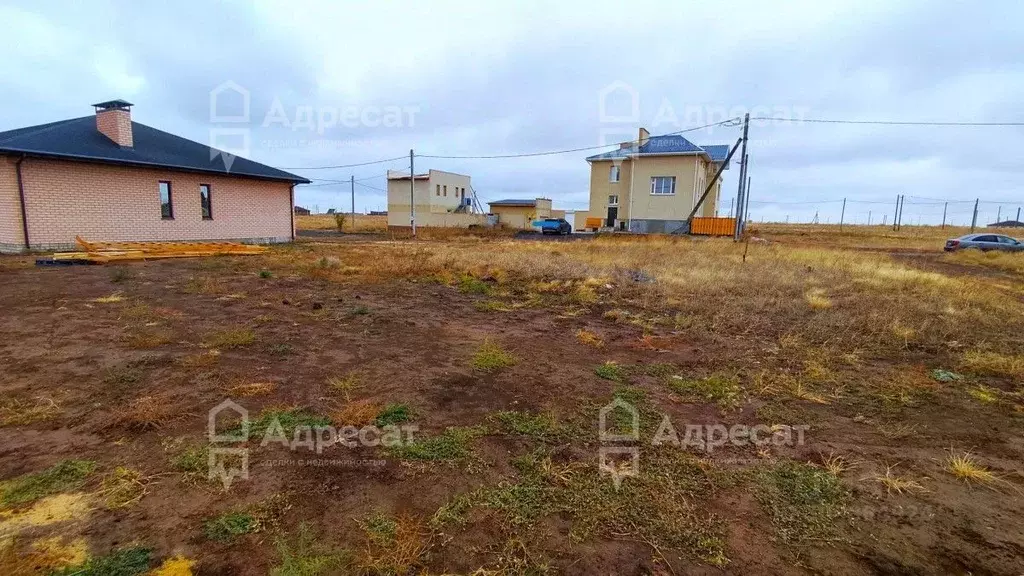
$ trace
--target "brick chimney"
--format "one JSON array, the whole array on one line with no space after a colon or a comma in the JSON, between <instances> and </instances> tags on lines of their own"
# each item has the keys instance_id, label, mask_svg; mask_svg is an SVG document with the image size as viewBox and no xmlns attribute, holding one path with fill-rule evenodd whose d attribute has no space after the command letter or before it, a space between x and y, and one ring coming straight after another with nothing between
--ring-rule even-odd
<instances>
[{"instance_id":1,"label":"brick chimney","mask_svg":"<svg viewBox=\"0 0 1024 576\"><path fill-rule=\"evenodd\" d=\"M650 136L650 134L648 130L640 126L638 136L638 145L642 147L648 143Z\"/></svg>"},{"instance_id":2,"label":"brick chimney","mask_svg":"<svg viewBox=\"0 0 1024 576\"><path fill-rule=\"evenodd\" d=\"M133 147L133 140L131 114L130 109L132 104L123 100L110 101L94 104L96 112L96 122L98 131L120 146L129 148Z\"/></svg>"}]
</instances>

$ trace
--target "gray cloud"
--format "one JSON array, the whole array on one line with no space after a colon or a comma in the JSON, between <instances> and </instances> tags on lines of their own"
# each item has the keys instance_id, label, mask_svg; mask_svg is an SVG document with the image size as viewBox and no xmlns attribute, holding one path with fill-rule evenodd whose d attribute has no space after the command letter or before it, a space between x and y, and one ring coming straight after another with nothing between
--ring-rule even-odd
<instances>
[{"instance_id":1,"label":"gray cloud","mask_svg":"<svg viewBox=\"0 0 1024 576\"><path fill-rule=\"evenodd\" d=\"M0 66L0 130L88 114L91 102L120 96L136 103L135 120L205 142L210 129L209 90L229 79L252 93L253 159L284 167L353 163L408 154L479 155L600 145L603 129L631 136L641 124L658 133L677 131L726 111L758 110L820 118L1023 121L1019 103L1024 95L1024 45L1019 41L1024 7L1010 1L978 5L926 2L797 2L771 6L752 2L729 10L671 2L607 3L430 4L258 3L133 3L114 1L87 5L58 2L0 7L0 46L7 56ZM951 207L960 213L973 198L982 197L986 216L1006 201L1005 213L1024 201L1018 184L1024 171L1015 154L1024 128L917 128L770 123L752 127L751 169L755 218L837 218L842 197L849 199L847 214L875 218L899 194L964 201ZM495 160L419 159L417 167L468 172L483 198L547 195L560 207L585 208L590 171L583 152L557 156ZM278 125L260 126L276 98L292 119L299 108L413 106L417 110L413 126L333 126L322 133ZM406 167L404 161L349 169L296 171L314 178L370 178L357 187L357 208L384 208L384 171ZM598 115L598 91L615 81L625 82L640 94L640 117L626 122L603 124ZM347 183L299 190L299 203L348 207ZM687 134L696 143L730 143L739 135L736 127ZM935 221L942 213L924 201L907 207L909 215ZM726 172L725 211L736 186L737 170Z\"/></svg>"}]
</instances>

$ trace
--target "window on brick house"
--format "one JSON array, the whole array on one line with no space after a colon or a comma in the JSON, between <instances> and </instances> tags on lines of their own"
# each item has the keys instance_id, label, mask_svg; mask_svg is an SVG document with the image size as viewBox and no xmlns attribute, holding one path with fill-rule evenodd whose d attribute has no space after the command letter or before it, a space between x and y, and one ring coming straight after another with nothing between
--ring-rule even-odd
<instances>
[{"instance_id":1,"label":"window on brick house","mask_svg":"<svg viewBox=\"0 0 1024 576\"><path fill-rule=\"evenodd\" d=\"M212 220L212 204L211 189L208 184L200 184L199 188L200 196L202 219L207 220Z\"/></svg>"},{"instance_id":2,"label":"window on brick house","mask_svg":"<svg viewBox=\"0 0 1024 576\"><path fill-rule=\"evenodd\" d=\"M159 181L159 188L161 208L161 217L164 219L173 219L172 191L171 182L167 181Z\"/></svg>"},{"instance_id":3,"label":"window on brick house","mask_svg":"<svg viewBox=\"0 0 1024 576\"><path fill-rule=\"evenodd\" d=\"M436 196L440 196L441 194L441 186L442 185L438 184L436 186Z\"/></svg>"},{"instance_id":4,"label":"window on brick house","mask_svg":"<svg viewBox=\"0 0 1024 576\"><path fill-rule=\"evenodd\" d=\"M446 197L447 195L447 185L444 185L443 188L443 196Z\"/></svg>"}]
</instances>

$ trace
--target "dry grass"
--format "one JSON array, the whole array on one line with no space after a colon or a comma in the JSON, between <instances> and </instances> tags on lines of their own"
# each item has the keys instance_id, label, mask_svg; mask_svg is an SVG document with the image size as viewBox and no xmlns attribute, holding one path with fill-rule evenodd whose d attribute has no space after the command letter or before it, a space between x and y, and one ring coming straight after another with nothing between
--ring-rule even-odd
<instances>
[{"instance_id":1,"label":"dry grass","mask_svg":"<svg viewBox=\"0 0 1024 576\"><path fill-rule=\"evenodd\" d=\"M275 391L278 384L271 382L257 382L255 383L239 383L228 387L227 391L231 396L242 397L251 397L267 395Z\"/></svg>"},{"instance_id":2,"label":"dry grass","mask_svg":"<svg viewBox=\"0 0 1024 576\"><path fill-rule=\"evenodd\" d=\"M822 467L834 476L839 477L854 467L854 464L842 456L838 456L831 452L829 455L822 458Z\"/></svg>"},{"instance_id":3,"label":"dry grass","mask_svg":"<svg viewBox=\"0 0 1024 576\"><path fill-rule=\"evenodd\" d=\"M343 376L329 378L327 381L328 386L334 391L343 395L346 402L351 402L351 394L362 387L358 375L354 373L350 373Z\"/></svg>"},{"instance_id":4,"label":"dry grass","mask_svg":"<svg viewBox=\"0 0 1024 576\"><path fill-rule=\"evenodd\" d=\"M344 232L387 232L387 216L382 216L362 214L355 214L345 213ZM337 230L337 223L334 215L321 214L317 215L299 215L295 217L296 228L300 230Z\"/></svg>"},{"instance_id":5,"label":"dry grass","mask_svg":"<svg viewBox=\"0 0 1024 576\"><path fill-rule=\"evenodd\" d=\"M926 250L941 250L946 239L954 238L970 233L970 227L911 226L906 224L898 231L893 231L891 225L844 225L841 231L837 224L800 224L760 223L751 226L750 231L752 235L788 244L812 243L821 246L849 248L901 249ZM986 228L985 232L1006 234L1012 237L1020 233L1018 229L993 229Z\"/></svg>"},{"instance_id":6,"label":"dry grass","mask_svg":"<svg viewBox=\"0 0 1024 576\"><path fill-rule=\"evenodd\" d=\"M208 335L205 341L206 346L214 348L236 348L252 344L256 338L255 334L252 329L240 327L217 331Z\"/></svg>"},{"instance_id":7,"label":"dry grass","mask_svg":"<svg viewBox=\"0 0 1024 576\"><path fill-rule=\"evenodd\" d=\"M975 373L987 375L1002 376L1018 379L1024 379L1024 355L1018 354L1005 354L989 351L974 350L964 353L962 364L964 369Z\"/></svg>"},{"instance_id":8,"label":"dry grass","mask_svg":"<svg viewBox=\"0 0 1024 576\"><path fill-rule=\"evenodd\" d=\"M957 478L967 483L991 484L997 480L997 476L984 466L980 464L970 452L957 453L951 450L944 464L945 470Z\"/></svg>"},{"instance_id":9,"label":"dry grass","mask_svg":"<svg viewBox=\"0 0 1024 576\"><path fill-rule=\"evenodd\" d=\"M942 259L947 262L968 265L973 265L1007 271L1024 276L1024 253L1015 253L991 251L985 252L978 250L962 250L956 252L943 255Z\"/></svg>"},{"instance_id":10,"label":"dry grass","mask_svg":"<svg viewBox=\"0 0 1024 576\"><path fill-rule=\"evenodd\" d=\"M120 410L114 419L114 424L137 430L152 430L161 428L167 422L186 415L179 412L172 400L168 398L151 396L145 396L135 400Z\"/></svg>"},{"instance_id":11,"label":"dry grass","mask_svg":"<svg viewBox=\"0 0 1024 576\"><path fill-rule=\"evenodd\" d=\"M410 574L410 569L417 565L421 556L426 549L426 531L422 523L410 516L391 517L381 513L376 513L359 522L366 535L366 546L357 560L367 574L388 575Z\"/></svg>"},{"instance_id":12,"label":"dry grass","mask_svg":"<svg viewBox=\"0 0 1024 576\"><path fill-rule=\"evenodd\" d=\"M104 499L105 506L110 509L118 509L137 504L148 491L148 486L154 478L144 477L141 472L127 467L119 466L105 476L102 481L100 494Z\"/></svg>"},{"instance_id":13,"label":"dry grass","mask_svg":"<svg viewBox=\"0 0 1024 576\"><path fill-rule=\"evenodd\" d=\"M348 402L340 408L334 411L331 415L331 420L338 426L344 426L348 425L357 426L364 426L373 423L381 409L380 405L370 400L358 400L356 401Z\"/></svg>"},{"instance_id":14,"label":"dry grass","mask_svg":"<svg viewBox=\"0 0 1024 576\"><path fill-rule=\"evenodd\" d=\"M199 353L181 357L179 361L180 365L186 368L192 368L209 367L217 364L221 356L221 352L215 349L211 349Z\"/></svg>"},{"instance_id":15,"label":"dry grass","mask_svg":"<svg viewBox=\"0 0 1024 576\"><path fill-rule=\"evenodd\" d=\"M117 303L122 301L125 299L121 293L114 293L107 296L95 298L91 302L100 303Z\"/></svg>"},{"instance_id":16,"label":"dry grass","mask_svg":"<svg viewBox=\"0 0 1024 576\"><path fill-rule=\"evenodd\" d=\"M35 422L50 420L60 414L61 409L53 399L40 397L30 401L25 401L12 398L0 400L0 426L13 426L26 425Z\"/></svg>"},{"instance_id":17,"label":"dry grass","mask_svg":"<svg viewBox=\"0 0 1024 576\"><path fill-rule=\"evenodd\" d=\"M582 344L595 348L600 348L604 347L604 340L599 335L592 331L581 328L576 331L575 336L576 340Z\"/></svg>"},{"instance_id":18,"label":"dry grass","mask_svg":"<svg viewBox=\"0 0 1024 576\"><path fill-rule=\"evenodd\" d=\"M983 278L947 276L910 267L882 253L848 251L810 247L751 244L744 263L742 246L723 239L695 240L674 237L598 238L592 241L559 244L553 257L551 243L464 238L445 241L387 242L353 245L306 244L272 249L270 253L245 260L254 274L261 269L281 270L280 274L306 274L320 259L331 257L344 261L344 267L326 271L325 278L335 282L359 284L410 279L459 278L466 274L479 278L481 271L500 270L508 280L499 284L503 290L518 290L516 298L529 294L589 302L598 290L629 297L651 314L681 317L690 332L739 333L771 340L799 333L803 347L828 342L836 349L859 349L866 354L913 346L943 346L951 340L971 341L980 330L995 337L1012 336L1024 329L1024 302L1009 298ZM824 314L806 315L808 283L828 288L828 300L843 303ZM628 271L642 270L649 281L638 281ZM595 279L607 279L608 289L595 284ZM616 311L609 316L614 320L624 317ZM571 295L576 286L590 287Z\"/></svg>"},{"instance_id":19,"label":"dry grass","mask_svg":"<svg viewBox=\"0 0 1024 576\"><path fill-rule=\"evenodd\" d=\"M153 349L172 342L174 333L167 329L147 327L130 333L125 335L125 343L129 348L144 350Z\"/></svg>"},{"instance_id":20,"label":"dry grass","mask_svg":"<svg viewBox=\"0 0 1024 576\"><path fill-rule=\"evenodd\" d=\"M819 311L828 309L833 306L833 302L828 297L824 289L820 288L813 288L805 294L805 299L813 310Z\"/></svg>"},{"instance_id":21,"label":"dry grass","mask_svg":"<svg viewBox=\"0 0 1024 576\"><path fill-rule=\"evenodd\" d=\"M910 478L904 476L900 476L893 473L894 466L886 466L884 475L875 475L874 479L882 484L886 489L889 494L893 493L900 494L924 491L925 489L920 483Z\"/></svg>"}]
</instances>

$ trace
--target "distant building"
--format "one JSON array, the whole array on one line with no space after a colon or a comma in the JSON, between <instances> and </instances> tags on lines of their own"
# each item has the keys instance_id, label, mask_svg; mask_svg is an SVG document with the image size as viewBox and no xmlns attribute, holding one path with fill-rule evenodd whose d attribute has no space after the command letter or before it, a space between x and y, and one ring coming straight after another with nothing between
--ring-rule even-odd
<instances>
[{"instance_id":1,"label":"distant building","mask_svg":"<svg viewBox=\"0 0 1024 576\"><path fill-rule=\"evenodd\" d=\"M589 216L603 218L605 226L643 233L675 232L686 226L688 216L728 155L729 145L698 146L680 135L651 136L646 129L640 127L637 141L622 143L619 149L588 157L591 169ZM718 205L721 187L721 177L712 184L709 194L695 216L714 216Z\"/></svg>"},{"instance_id":2,"label":"distant building","mask_svg":"<svg viewBox=\"0 0 1024 576\"><path fill-rule=\"evenodd\" d=\"M311 211L309 209L296 205L294 208L294 214L297 215L310 215Z\"/></svg>"},{"instance_id":3,"label":"distant building","mask_svg":"<svg viewBox=\"0 0 1024 576\"><path fill-rule=\"evenodd\" d=\"M530 229L534 220L555 217L564 217L564 211L552 211L552 200L544 198L534 199L506 199L488 203L491 213L497 215L499 225L516 229Z\"/></svg>"},{"instance_id":4,"label":"distant building","mask_svg":"<svg viewBox=\"0 0 1024 576\"><path fill-rule=\"evenodd\" d=\"M1016 220L1009 220L988 224L987 227L1000 228L1024 228L1024 223Z\"/></svg>"},{"instance_id":5,"label":"distant building","mask_svg":"<svg viewBox=\"0 0 1024 576\"><path fill-rule=\"evenodd\" d=\"M369 212L370 217L371 216L387 216L389 212L385 211L373 211L373 210Z\"/></svg>"},{"instance_id":6,"label":"distant building","mask_svg":"<svg viewBox=\"0 0 1024 576\"><path fill-rule=\"evenodd\" d=\"M470 176L431 169L426 174L417 174L411 179L409 175L399 172L389 171L387 176L388 226L392 228L410 228L410 206L414 204L416 227L467 227L473 225L483 225L486 221L485 215L476 213L473 208L473 194ZM411 193L414 198L414 203L409 202ZM410 179L414 183L410 191Z\"/></svg>"}]
</instances>

